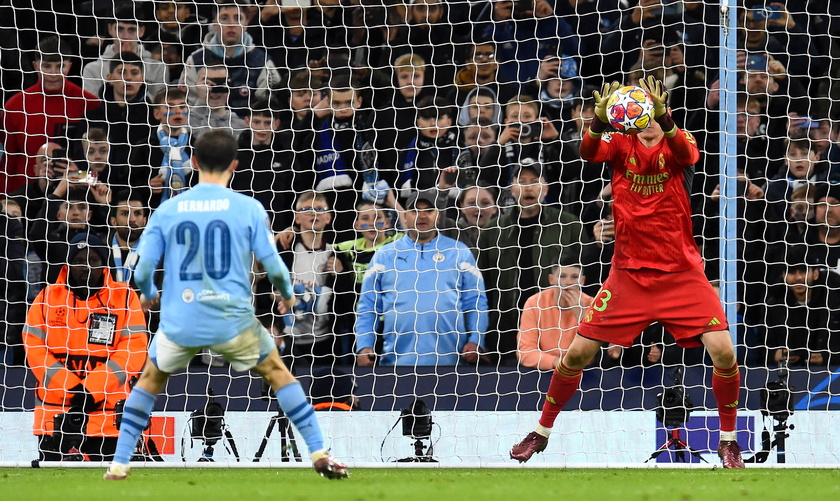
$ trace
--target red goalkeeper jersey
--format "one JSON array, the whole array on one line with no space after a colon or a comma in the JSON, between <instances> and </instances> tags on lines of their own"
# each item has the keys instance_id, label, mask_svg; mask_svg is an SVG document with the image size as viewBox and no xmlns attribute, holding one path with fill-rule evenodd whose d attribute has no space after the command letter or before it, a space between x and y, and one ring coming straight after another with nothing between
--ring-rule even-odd
<instances>
[{"instance_id":1,"label":"red goalkeeper jersey","mask_svg":"<svg viewBox=\"0 0 840 501\"><path fill-rule=\"evenodd\" d=\"M668 272L684 271L697 266L702 259L694 239L691 219L690 188L694 170L689 168L699 160L700 154L693 136L688 131L678 130L675 137L663 140L651 148L646 148L636 136L620 134L604 134L599 140L584 134L579 153L584 160L598 163L607 161L612 171L612 211L615 224L615 247L612 266L622 269L653 269Z\"/></svg>"}]
</instances>

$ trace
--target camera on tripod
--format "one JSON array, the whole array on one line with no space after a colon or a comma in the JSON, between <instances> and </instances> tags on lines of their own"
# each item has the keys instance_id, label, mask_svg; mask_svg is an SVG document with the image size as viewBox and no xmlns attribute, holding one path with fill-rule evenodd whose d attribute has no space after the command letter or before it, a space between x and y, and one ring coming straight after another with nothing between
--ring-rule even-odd
<instances>
[{"instance_id":1,"label":"camera on tripod","mask_svg":"<svg viewBox=\"0 0 840 501\"><path fill-rule=\"evenodd\" d=\"M683 381L683 368L677 368L671 375L674 385L665 389L656 396L658 404L655 410L657 419L669 428L668 432L670 436L645 462L653 460L670 448L674 448L676 461L686 462L687 458L685 452L704 462L708 462L698 451L690 447L686 441L680 436L680 428L688 421L693 405L684 388Z\"/></svg>"},{"instance_id":2,"label":"camera on tripod","mask_svg":"<svg viewBox=\"0 0 840 501\"><path fill-rule=\"evenodd\" d=\"M421 399L416 399L413 403L411 407L402 409L400 418L402 421L402 434L415 440L413 444L415 451L415 456L401 459L397 462L438 462L432 457L433 451L433 446L431 443L424 452L424 445L423 440L431 440L432 429L433 423L430 410L426 404Z\"/></svg>"},{"instance_id":3,"label":"camera on tripod","mask_svg":"<svg viewBox=\"0 0 840 501\"><path fill-rule=\"evenodd\" d=\"M788 383L789 372L785 363L780 361L777 373L778 379L767 383L766 387L762 389L760 393L761 403L761 411L763 415L770 416L780 421L786 419L793 413L794 407L792 393L793 388Z\"/></svg>"},{"instance_id":4,"label":"camera on tripod","mask_svg":"<svg viewBox=\"0 0 840 501\"><path fill-rule=\"evenodd\" d=\"M208 401L203 409L198 409L192 412L189 419L191 425L190 430L191 440L202 441L204 445L202 455L197 461L202 462L213 462L214 447L220 440L227 438L231 451L239 462L239 455L231 434L226 428L224 420L224 409L221 404L215 401L213 391L208 388ZM182 445L182 459L184 459L183 444Z\"/></svg>"},{"instance_id":5,"label":"camera on tripod","mask_svg":"<svg viewBox=\"0 0 840 501\"><path fill-rule=\"evenodd\" d=\"M674 385L662 391L663 392L656 395L658 405L656 409L656 418L667 427L680 427L688 421L693 405L688 395L686 395L683 385L683 368L677 368L671 375Z\"/></svg>"},{"instance_id":6,"label":"camera on tripod","mask_svg":"<svg viewBox=\"0 0 840 501\"><path fill-rule=\"evenodd\" d=\"M765 418L772 417L772 435L765 420L761 436L762 449L753 456L744 460L745 463L763 463L767 461L771 452L775 448L778 463L786 463L786 440L790 435L787 430L794 430L795 426L786 422L794 411L792 392L795 388L788 383L789 372L785 360L779 362L776 381L768 381L767 386L760 391L761 407L761 413Z\"/></svg>"},{"instance_id":7,"label":"camera on tripod","mask_svg":"<svg viewBox=\"0 0 840 501\"><path fill-rule=\"evenodd\" d=\"M63 461L84 461L85 457L80 451L82 443L85 437L84 431L87 423L87 417L81 408L71 408L65 413L57 414L54 418L54 423L53 440L57 451L61 453Z\"/></svg>"}]
</instances>

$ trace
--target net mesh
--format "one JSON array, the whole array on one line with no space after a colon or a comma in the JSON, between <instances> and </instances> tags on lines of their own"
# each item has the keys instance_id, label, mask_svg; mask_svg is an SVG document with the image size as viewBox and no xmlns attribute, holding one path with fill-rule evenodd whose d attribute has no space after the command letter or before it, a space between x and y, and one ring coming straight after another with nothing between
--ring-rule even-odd
<instances>
[{"instance_id":1,"label":"net mesh","mask_svg":"<svg viewBox=\"0 0 840 501\"><path fill-rule=\"evenodd\" d=\"M761 428L788 423L789 412L767 410L790 390L799 418L787 444L789 462L837 463L831 432L836 406L833 366L840 364L840 210L836 34L840 13L837 2L737 3L735 45L720 59L722 15L719 3L688 0L423 0L157 1L10 2L0 4L2 121L2 297L0 461L61 458L84 435L86 459L105 460L130 383L139 374L160 316L154 310L144 316L130 293L95 304L77 284L58 290L47 285L77 280L62 271L81 232L98 235L113 280L133 285L136 242L154 209L198 181L190 161L196 139L211 129L227 129L238 138L238 165L229 186L263 203L301 306L293 316L278 314L276 296L259 263L252 270L255 311L315 404L358 407L361 411L318 414L335 455L355 462L435 458L447 463L505 462L509 446L534 427L550 373L610 270L615 235L609 166L580 159L581 136L594 116L593 91L614 80L633 85L650 75L663 81L675 123L693 134L702 153L689 188L694 233L709 279L717 284L721 268L734 272L737 302L730 319L743 379L739 438L747 450L762 451ZM631 347L605 346L586 368L580 392L562 415L548 452L534 460L571 463L643 462L667 436L655 413L662 388L683 387L694 404L684 424L691 446L713 456L718 424L711 388L711 363L701 348L681 348L660 324L641 331ZM223 358L206 350L167 384L137 455L149 459L294 460L295 433L258 377L232 371ZM423 201L438 208L440 233L461 244L437 244L426 260L391 256L397 275L366 301L362 285L378 247L398 247L424 224L416 208ZM99 407L77 424L68 409L86 403L77 390L98 378L109 379ZM399 427L400 410L412 408L420 398L433 412L431 433ZM721 267L720 208L728 208L738 228ZM720 191L721 171L738 188L728 200ZM734 114L720 108L723 95L738 102ZM721 131L721 115L736 123L734 135ZM737 74L733 85L719 79L725 65ZM458 264L450 263L447 251L458 246ZM525 303L539 292L546 303Z\"/></svg>"}]
</instances>

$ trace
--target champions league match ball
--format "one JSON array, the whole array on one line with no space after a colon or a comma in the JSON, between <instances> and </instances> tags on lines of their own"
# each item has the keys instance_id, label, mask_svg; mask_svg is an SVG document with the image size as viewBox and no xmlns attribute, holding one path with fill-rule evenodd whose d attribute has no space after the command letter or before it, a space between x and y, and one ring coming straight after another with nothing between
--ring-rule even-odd
<instances>
[{"instance_id":1,"label":"champions league match ball","mask_svg":"<svg viewBox=\"0 0 840 501\"><path fill-rule=\"evenodd\" d=\"M651 98L645 90L636 86L622 86L609 97L607 103L607 114L610 124L617 132L629 134L636 134L646 129L653 119L653 112L654 106Z\"/></svg>"}]
</instances>

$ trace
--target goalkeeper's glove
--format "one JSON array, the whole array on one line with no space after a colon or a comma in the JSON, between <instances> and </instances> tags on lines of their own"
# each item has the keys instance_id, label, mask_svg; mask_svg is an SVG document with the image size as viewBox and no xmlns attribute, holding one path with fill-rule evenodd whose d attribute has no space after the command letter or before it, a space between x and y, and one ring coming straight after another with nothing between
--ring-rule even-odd
<instances>
[{"instance_id":1,"label":"goalkeeper's glove","mask_svg":"<svg viewBox=\"0 0 840 501\"><path fill-rule=\"evenodd\" d=\"M375 183L364 183L362 187L362 194L363 198L376 204L383 204L387 199L388 194L391 188L385 180L380 180Z\"/></svg>"},{"instance_id":2,"label":"goalkeeper's glove","mask_svg":"<svg viewBox=\"0 0 840 501\"><path fill-rule=\"evenodd\" d=\"M668 93L663 88L661 81L650 75L647 79L643 79L640 83L641 87L649 94L654 105L654 118L660 126L665 135L670 138L675 136L677 127L673 119L667 109L667 101Z\"/></svg>"},{"instance_id":3,"label":"goalkeeper's glove","mask_svg":"<svg viewBox=\"0 0 840 501\"><path fill-rule=\"evenodd\" d=\"M608 124L609 120L607 114L607 104L609 97L622 85L618 82L614 81L603 85L601 93L594 91L593 94L595 105L595 115L603 124Z\"/></svg>"},{"instance_id":4,"label":"goalkeeper's glove","mask_svg":"<svg viewBox=\"0 0 840 501\"><path fill-rule=\"evenodd\" d=\"M666 104L668 95L667 91L663 90L662 82L654 77L650 76L646 79L641 79L640 86L649 94L654 105L654 119L657 120L667 112Z\"/></svg>"}]
</instances>

